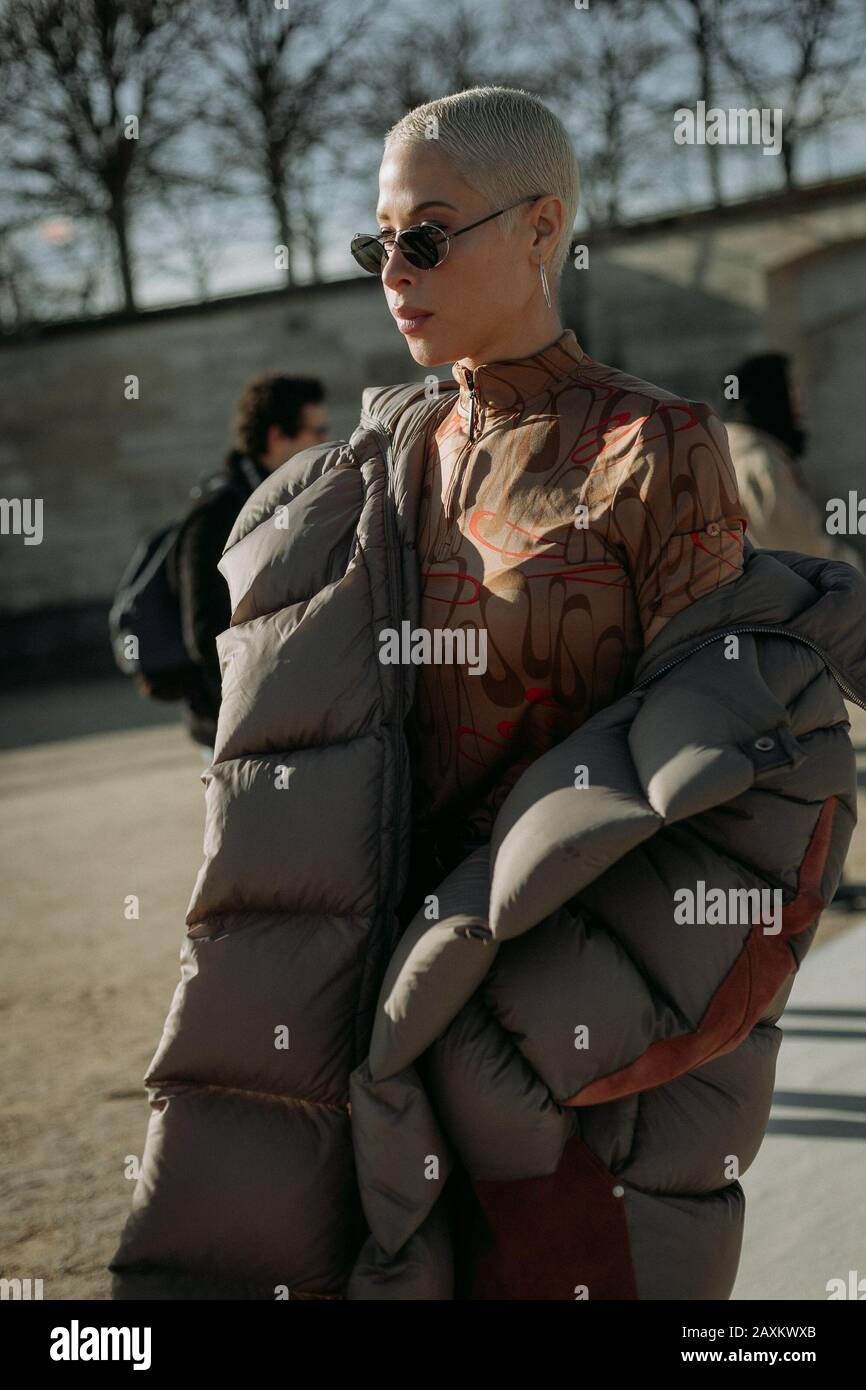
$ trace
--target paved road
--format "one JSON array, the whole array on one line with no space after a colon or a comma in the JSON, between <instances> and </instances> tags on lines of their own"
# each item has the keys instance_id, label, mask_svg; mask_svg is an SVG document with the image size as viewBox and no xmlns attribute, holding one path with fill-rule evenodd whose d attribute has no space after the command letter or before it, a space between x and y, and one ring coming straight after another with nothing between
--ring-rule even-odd
<instances>
[{"instance_id":1,"label":"paved road","mask_svg":"<svg viewBox=\"0 0 866 1390\"><path fill-rule=\"evenodd\" d=\"M1 1276L43 1278L45 1298L105 1299L110 1291L105 1267L129 1208L132 1185L124 1176L125 1159L142 1151L148 1113L142 1083L178 978L185 914L201 859L204 816L201 757L171 709L147 706L120 679L2 696L0 709L8 747L0 755L0 812L5 886L0 954L0 1007L5 1065L0 1084L0 1210L2 1214ZM859 1009L853 1014L787 1014L771 1134L743 1182L750 1205L738 1297L823 1298L827 1278L856 1267L866 1276L862 1210L864 932L863 919L828 911L799 978L793 1001L798 1008ZM866 880L866 817L861 813L861 829L849 862ZM139 897L139 919L125 917L127 895ZM866 717L858 715L858 743L866 744Z\"/></svg>"},{"instance_id":2,"label":"paved road","mask_svg":"<svg viewBox=\"0 0 866 1390\"><path fill-rule=\"evenodd\" d=\"M828 1279L848 1279L848 1270L859 1270L858 1278L866 1278L866 1202L863 1195L866 1176L866 915L849 928L819 946L820 936L804 960L781 1023L784 1034L777 1066L776 1085L768 1132L758 1156L741 1180L746 1196L746 1227L740 1268L733 1299L826 1300Z\"/></svg>"},{"instance_id":3,"label":"paved road","mask_svg":"<svg viewBox=\"0 0 866 1390\"><path fill-rule=\"evenodd\" d=\"M1 1275L44 1279L44 1297L100 1299L110 1295L105 1266L130 1205L132 1185L123 1175L125 1156L142 1152L148 1112L141 1081L154 1052L178 976L185 915L202 852L204 814L201 757L177 725L40 744L0 755L0 812L4 873L13 890L4 897L0 957L0 1007L4 1062L0 1098L0 1209L2 1217ZM139 920L124 916L126 896L139 896Z\"/></svg>"}]
</instances>

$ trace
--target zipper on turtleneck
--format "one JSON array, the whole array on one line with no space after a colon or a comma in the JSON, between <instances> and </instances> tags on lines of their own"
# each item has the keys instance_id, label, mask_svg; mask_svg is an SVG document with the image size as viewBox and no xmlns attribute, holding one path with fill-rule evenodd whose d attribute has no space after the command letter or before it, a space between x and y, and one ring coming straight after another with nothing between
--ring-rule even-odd
<instances>
[{"instance_id":1,"label":"zipper on turtleneck","mask_svg":"<svg viewBox=\"0 0 866 1390\"><path fill-rule=\"evenodd\" d=\"M474 379L472 370L465 369L465 374L468 381L470 400L468 423L468 434L469 442L472 442L476 416L477 399L475 390Z\"/></svg>"},{"instance_id":2,"label":"zipper on turtleneck","mask_svg":"<svg viewBox=\"0 0 866 1390\"><path fill-rule=\"evenodd\" d=\"M469 391L468 437L466 443L454 461L450 480L443 493L443 509L447 524L447 531L450 536L457 518L452 510L455 496L469 455L475 441L475 432L479 422L479 405L473 373L470 369L464 369Z\"/></svg>"}]
</instances>

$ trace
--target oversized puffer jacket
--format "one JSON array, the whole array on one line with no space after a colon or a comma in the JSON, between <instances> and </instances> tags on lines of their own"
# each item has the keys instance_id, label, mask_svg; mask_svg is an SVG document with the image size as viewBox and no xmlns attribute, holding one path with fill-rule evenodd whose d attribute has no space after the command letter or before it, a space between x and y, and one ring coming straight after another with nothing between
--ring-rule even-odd
<instances>
[{"instance_id":1,"label":"oversized puffer jacket","mask_svg":"<svg viewBox=\"0 0 866 1390\"><path fill-rule=\"evenodd\" d=\"M111 1264L114 1298L589 1299L727 1299L734 1283L744 1223L742 1176L756 1155L766 1129L781 1031L776 1025L823 908L836 890L855 821L855 763L843 695L866 705L866 581L848 564L747 547L743 575L676 614L642 654L632 689L527 768L498 813L491 843L473 851L431 894L402 935L394 913L407 877L411 779L402 724L413 697L415 667L381 664L378 635L419 613L414 521L427 433L454 403L447 386L432 403L418 386L366 389L361 423L349 441L303 451L262 483L240 513L219 566L230 585L233 625L218 638L224 690L213 764L206 773L205 857L189 905L180 982L146 1080L152 1111L132 1211ZM746 888L781 893L781 922L733 910L719 923L701 905ZM467 1183L488 1226L487 1250L461 1243L457 1182ZM682 921L683 892L697 905L692 924Z\"/></svg>"}]
</instances>

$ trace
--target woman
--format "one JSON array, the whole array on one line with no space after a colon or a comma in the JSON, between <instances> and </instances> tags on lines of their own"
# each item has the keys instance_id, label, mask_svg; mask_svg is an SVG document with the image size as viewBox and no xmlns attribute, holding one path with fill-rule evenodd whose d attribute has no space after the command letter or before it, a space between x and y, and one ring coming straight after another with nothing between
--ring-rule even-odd
<instances>
[{"instance_id":1,"label":"woman","mask_svg":"<svg viewBox=\"0 0 866 1390\"><path fill-rule=\"evenodd\" d=\"M743 1172L763 1139L781 1033L774 1025L841 870L854 822L854 763L843 696L866 697L861 614L866 584L847 566L744 549L744 521L722 427L711 410L592 360L559 321L555 297L577 202L577 168L564 128L536 97L506 88L478 88L418 107L389 132L380 175L379 234L354 238L355 258L381 278L386 301L421 368L453 360L453 381L367 389L352 439L297 455L258 489L239 516L219 564L231 590L232 626L218 638L224 693L207 791L206 855L188 911L182 979L146 1080L153 1110L132 1214L112 1264L115 1298L565 1299L728 1298L744 1225Z\"/></svg>"}]
</instances>

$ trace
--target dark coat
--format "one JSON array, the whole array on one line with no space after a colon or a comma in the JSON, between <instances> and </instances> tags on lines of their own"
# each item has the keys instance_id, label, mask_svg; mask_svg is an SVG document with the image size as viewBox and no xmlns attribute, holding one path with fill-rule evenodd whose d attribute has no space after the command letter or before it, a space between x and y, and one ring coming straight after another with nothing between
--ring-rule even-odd
<instances>
[{"instance_id":1,"label":"dark coat","mask_svg":"<svg viewBox=\"0 0 866 1390\"><path fill-rule=\"evenodd\" d=\"M234 449L227 457L221 470L199 485L199 497L193 513L184 525L172 555L172 578L179 601L184 642L188 655L198 666L198 679L190 689L186 701L186 716L190 734L198 743L213 746L221 697L221 678L215 637L231 624L231 608L227 586L217 567L223 550L239 511L249 495L267 476L266 470Z\"/></svg>"}]
</instances>

